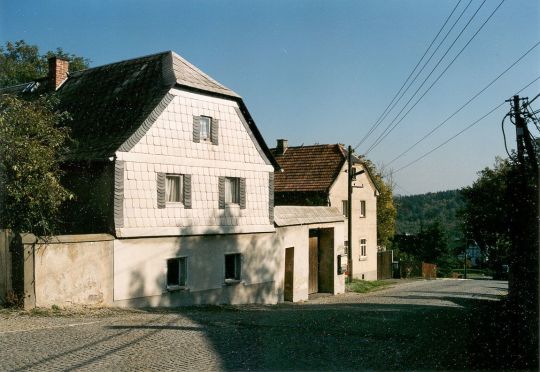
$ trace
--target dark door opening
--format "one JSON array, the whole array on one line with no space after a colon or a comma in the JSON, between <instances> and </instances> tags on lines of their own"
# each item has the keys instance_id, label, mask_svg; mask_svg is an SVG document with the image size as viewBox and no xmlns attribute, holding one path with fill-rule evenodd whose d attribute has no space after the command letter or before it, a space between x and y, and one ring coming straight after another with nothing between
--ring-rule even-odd
<instances>
[{"instance_id":1,"label":"dark door opening","mask_svg":"<svg viewBox=\"0 0 540 372\"><path fill-rule=\"evenodd\" d=\"M309 269L308 290L308 294L317 293L318 291L318 283L319 275L318 277L319 267L319 258L318 249L319 247L317 230L309 230Z\"/></svg>"},{"instance_id":2,"label":"dark door opening","mask_svg":"<svg viewBox=\"0 0 540 372\"><path fill-rule=\"evenodd\" d=\"M286 248L285 253L285 268L284 289L284 301L293 301L294 275L294 247Z\"/></svg>"}]
</instances>

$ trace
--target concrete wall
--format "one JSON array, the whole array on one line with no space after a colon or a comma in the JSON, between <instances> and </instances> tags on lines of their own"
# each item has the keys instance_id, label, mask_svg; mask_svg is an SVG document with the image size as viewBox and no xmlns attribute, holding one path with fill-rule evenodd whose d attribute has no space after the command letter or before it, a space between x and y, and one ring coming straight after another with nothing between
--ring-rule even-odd
<instances>
[{"instance_id":1,"label":"concrete wall","mask_svg":"<svg viewBox=\"0 0 540 372\"><path fill-rule=\"evenodd\" d=\"M343 234L344 227L342 223L325 223L319 224L278 227L276 232L281 250L282 260L284 260L286 248L294 247L293 302L304 301L308 299L309 271L309 229L333 229L334 234L332 255L333 257L333 294L344 293L345 289L344 275L337 275L337 255L343 253L343 243L340 238ZM284 268L277 274L284 278ZM327 243L328 236L326 234L322 241ZM325 282L329 283L330 279Z\"/></svg>"},{"instance_id":2,"label":"concrete wall","mask_svg":"<svg viewBox=\"0 0 540 372\"><path fill-rule=\"evenodd\" d=\"M10 247L11 238L8 230L0 230L0 304L5 300L8 292L12 290L11 271L11 254L9 249Z\"/></svg>"},{"instance_id":3,"label":"concrete wall","mask_svg":"<svg viewBox=\"0 0 540 372\"><path fill-rule=\"evenodd\" d=\"M173 306L197 304L244 303L276 303L283 300L284 250L278 245L275 232L254 234L212 235L126 239L117 239L114 244L114 305L119 306ZM175 257L187 257L187 276L185 289L169 291L166 285L166 260ZM225 254L241 253L241 281L232 285L226 284L224 278Z\"/></svg>"},{"instance_id":4,"label":"concrete wall","mask_svg":"<svg viewBox=\"0 0 540 372\"><path fill-rule=\"evenodd\" d=\"M64 306L76 304L97 305L112 305L113 285L113 237L106 234L88 234L86 235L68 235L51 237L46 242L42 241L36 243L36 238L32 235L23 236L24 252L25 302L25 307L48 307L54 305Z\"/></svg>"},{"instance_id":5,"label":"concrete wall","mask_svg":"<svg viewBox=\"0 0 540 372\"><path fill-rule=\"evenodd\" d=\"M362 279L371 280L377 280L377 238L376 191L369 179L366 171L364 174L358 175L356 181L353 182L352 207L352 247L353 269L353 277ZM329 193L330 205L342 209L342 201L347 199L348 186L347 183L347 165L346 162L331 188ZM360 239L366 239L367 243L367 252L366 256L360 256ZM365 217L360 217L360 201L366 201L366 213ZM343 232L341 244L348 239L347 232L347 221L345 221L345 227ZM363 168L358 164L353 166L359 171ZM340 238L336 234L336 239Z\"/></svg>"},{"instance_id":6,"label":"concrete wall","mask_svg":"<svg viewBox=\"0 0 540 372\"><path fill-rule=\"evenodd\" d=\"M124 226L115 230L118 237L179 235L181 233L202 234L208 231L234 233L273 231L273 224L270 220L269 209L269 181L274 169L259 152L243 122L245 120L238 111L238 104L234 101L173 89L169 92L175 97L148 131L129 152L117 152L117 159L124 162L124 204L123 208ZM157 208L157 172L191 175L192 209L185 209L181 203L168 203L164 209ZM246 178L246 209L240 209L238 205L228 206L224 209L219 209L218 190L218 180L220 176ZM219 144L214 144L208 141L193 142L193 116L209 116L219 120Z\"/></svg>"}]
</instances>

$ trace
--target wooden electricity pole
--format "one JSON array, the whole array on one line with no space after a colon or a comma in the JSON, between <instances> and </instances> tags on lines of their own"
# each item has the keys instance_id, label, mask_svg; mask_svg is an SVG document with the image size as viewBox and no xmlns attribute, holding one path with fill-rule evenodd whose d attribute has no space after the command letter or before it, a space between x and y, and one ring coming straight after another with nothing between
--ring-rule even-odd
<instances>
[{"instance_id":1,"label":"wooden electricity pole","mask_svg":"<svg viewBox=\"0 0 540 372\"><path fill-rule=\"evenodd\" d=\"M353 157L352 155L353 151L351 146L349 144L347 152L347 168L348 188L347 211L347 218L348 240L348 253L347 257L348 277L348 282L351 283L353 279L353 266L352 249L353 245L352 232L352 205L353 181L357 175L363 174L365 171L363 170L357 171L353 168L352 163Z\"/></svg>"}]
</instances>

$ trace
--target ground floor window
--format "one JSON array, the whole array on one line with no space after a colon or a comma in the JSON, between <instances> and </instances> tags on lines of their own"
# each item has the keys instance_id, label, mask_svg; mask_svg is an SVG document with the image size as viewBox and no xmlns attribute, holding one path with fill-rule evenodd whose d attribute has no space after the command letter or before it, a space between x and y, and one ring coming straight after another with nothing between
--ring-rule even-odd
<instances>
[{"instance_id":1,"label":"ground floor window","mask_svg":"<svg viewBox=\"0 0 540 372\"><path fill-rule=\"evenodd\" d=\"M225 281L228 282L235 281L239 281L241 277L241 254L225 254Z\"/></svg>"},{"instance_id":2,"label":"ground floor window","mask_svg":"<svg viewBox=\"0 0 540 372\"><path fill-rule=\"evenodd\" d=\"M365 257L368 255L366 254L367 246L366 239L361 239L360 242L360 255L361 257Z\"/></svg>"},{"instance_id":3,"label":"ground floor window","mask_svg":"<svg viewBox=\"0 0 540 372\"><path fill-rule=\"evenodd\" d=\"M187 273L187 257L175 257L167 260L167 287L171 288L178 287L182 287L186 285Z\"/></svg>"}]
</instances>

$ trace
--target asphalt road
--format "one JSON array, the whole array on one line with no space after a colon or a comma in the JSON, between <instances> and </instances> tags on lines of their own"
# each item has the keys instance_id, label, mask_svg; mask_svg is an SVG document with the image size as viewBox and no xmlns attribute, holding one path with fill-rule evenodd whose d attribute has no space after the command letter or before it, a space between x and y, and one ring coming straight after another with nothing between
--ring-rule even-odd
<instances>
[{"instance_id":1,"label":"asphalt road","mask_svg":"<svg viewBox=\"0 0 540 372\"><path fill-rule=\"evenodd\" d=\"M269 306L210 307L167 310L131 311L109 310L51 316L24 315L0 311L0 369L9 371L30 370L298 370L355 370L468 369L475 368L479 356L477 344L485 330L485 322L480 321L507 290L507 282L482 280L435 280L427 281L402 282L389 289L365 295L351 293L335 296L320 295L306 303Z\"/></svg>"}]
</instances>

